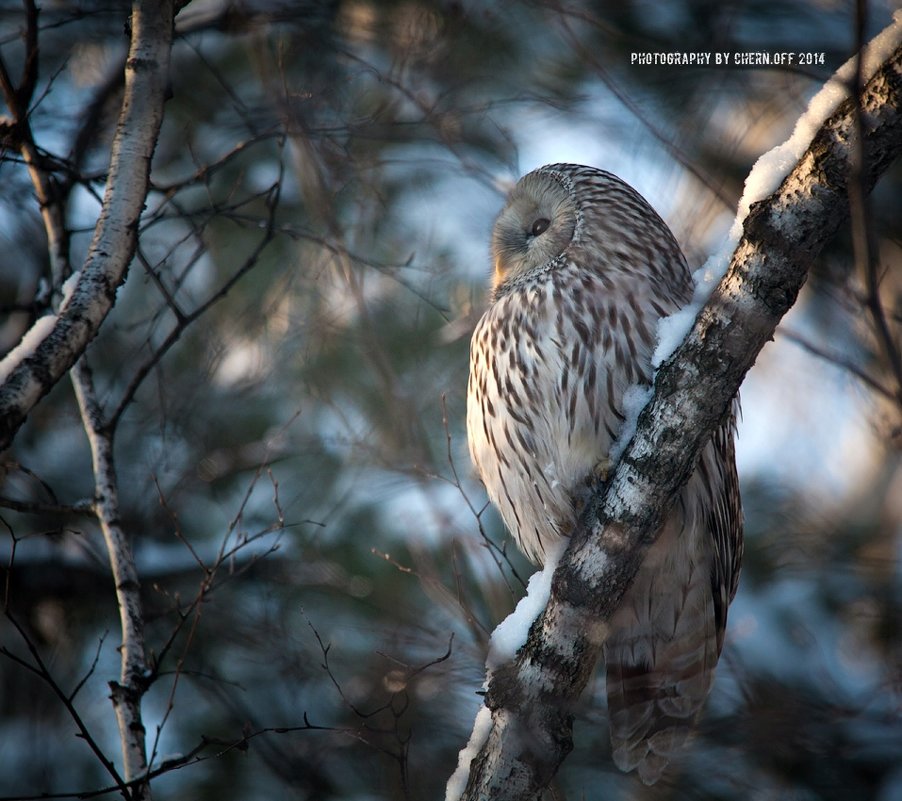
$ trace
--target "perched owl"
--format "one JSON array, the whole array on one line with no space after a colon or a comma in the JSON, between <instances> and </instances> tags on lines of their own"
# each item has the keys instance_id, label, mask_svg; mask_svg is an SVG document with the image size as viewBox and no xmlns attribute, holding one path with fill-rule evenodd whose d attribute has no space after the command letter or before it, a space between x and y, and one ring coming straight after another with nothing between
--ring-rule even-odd
<instances>
[{"instance_id":1,"label":"perched owl","mask_svg":"<svg viewBox=\"0 0 902 801\"><path fill-rule=\"evenodd\" d=\"M631 385L652 383L657 321L686 305L694 288L685 258L666 224L637 192L610 173L586 166L555 164L530 172L516 185L495 224L492 239L494 274L490 306L476 327L471 343L467 420L470 453L489 495L523 553L540 565L549 544L570 533L585 502L592 479L609 465L609 452L622 427L624 394ZM636 769L644 783L654 783L686 738L710 688L724 637L728 605L736 592L742 547L741 509L734 455L735 408L713 436L614 618L604 652L613 761L624 771Z\"/></svg>"}]
</instances>

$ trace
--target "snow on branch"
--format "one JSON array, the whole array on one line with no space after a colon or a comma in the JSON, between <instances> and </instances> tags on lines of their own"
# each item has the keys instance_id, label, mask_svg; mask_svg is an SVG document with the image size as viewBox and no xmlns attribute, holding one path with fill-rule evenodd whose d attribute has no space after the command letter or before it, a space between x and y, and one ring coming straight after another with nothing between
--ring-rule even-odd
<instances>
[{"instance_id":1,"label":"snow on branch","mask_svg":"<svg viewBox=\"0 0 902 801\"><path fill-rule=\"evenodd\" d=\"M113 141L110 166L102 207L88 255L73 290L56 315L40 319L37 333L30 333L4 360L5 375L0 391L0 451L8 446L30 411L75 362L95 335L115 301L115 296L135 252L139 222L146 197L152 156L162 121L173 26L173 0L135 0L131 19L132 39L126 64L125 89L121 111Z\"/></svg>"},{"instance_id":2,"label":"snow on branch","mask_svg":"<svg viewBox=\"0 0 902 801\"><path fill-rule=\"evenodd\" d=\"M696 307L688 334L673 354L662 353L651 400L638 415L636 429L604 490L591 500L552 579L550 600L529 629L528 638L513 660L490 670L485 705L491 716L482 711L462 762L469 762L469 777L460 796L466 764L461 765L449 785L447 799L538 799L572 747L572 713L593 671L611 618L678 493L688 479L701 448L724 415L749 368L804 284L810 263L849 215L849 190L855 181L867 192L902 149L902 20L897 17L895 24L870 45L859 72L867 81L859 99L860 113L848 92L852 69L830 84L831 99L821 98L800 123L801 132L750 181L727 254L728 269L704 305ZM845 84L842 102L834 92Z\"/></svg>"}]
</instances>

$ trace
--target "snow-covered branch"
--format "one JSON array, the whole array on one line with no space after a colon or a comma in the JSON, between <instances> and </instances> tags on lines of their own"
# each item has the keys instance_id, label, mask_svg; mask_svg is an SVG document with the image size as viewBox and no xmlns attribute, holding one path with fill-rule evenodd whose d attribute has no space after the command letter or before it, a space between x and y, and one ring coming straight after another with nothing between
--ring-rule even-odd
<instances>
[{"instance_id":1,"label":"snow-covered branch","mask_svg":"<svg viewBox=\"0 0 902 801\"><path fill-rule=\"evenodd\" d=\"M514 660L491 671L485 703L490 714L482 710L459 772L449 785L448 798L457 798L469 768L464 799L537 799L571 749L572 712L595 667L610 619L676 496L692 472L698 453L726 412L745 375L804 285L811 262L848 216L850 183L857 180L866 192L902 150L902 56L897 25L891 47L884 52L860 96L860 115L851 98L840 103L807 141L811 141L775 192L752 199L726 274L701 310L683 343L662 365L656 374L653 398L639 415L635 433L605 487L591 502L553 576L550 601L530 629L528 638Z\"/></svg>"},{"instance_id":2,"label":"snow-covered branch","mask_svg":"<svg viewBox=\"0 0 902 801\"><path fill-rule=\"evenodd\" d=\"M132 40L127 61L124 98L112 146L111 162L101 211L87 258L74 289L50 323L42 323L40 340L30 337L4 359L3 383L0 387L0 450L7 447L30 411L76 361L94 336L111 308L135 251L139 222L146 197L152 156L162 121L173 26L173 0L135 0L131 17Z\"/></svg>"}]
</instances>

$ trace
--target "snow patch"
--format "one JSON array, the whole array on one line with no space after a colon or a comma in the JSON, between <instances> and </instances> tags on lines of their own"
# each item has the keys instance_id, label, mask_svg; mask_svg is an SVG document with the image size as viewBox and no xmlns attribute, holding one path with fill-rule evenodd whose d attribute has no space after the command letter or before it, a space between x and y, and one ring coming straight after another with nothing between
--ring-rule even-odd
<instances>
[{"instance_id":1,"label":"snow patch","mask_svg":"<svg viewBox=\"0 0 902 801\"><path fill-rule=\"evenodd\" d=\"M75 290L81 275L81 270L77 270L70 275L62 285L62 298L60 308L62 308L66 306Z\"/></svg>"},{"instance_id":2,"label":"snow patch","mask_svg":"<svg viewBox=\"0 0 902 801\"><path fill-rule=\"evenodd\" d=\"M9 352L0 362L0 384L5 383L11 373L23 362L34 354L42 342L47 338L57 322L58 316L54 314L49 314L37 319L31 327L23 336L18 345ZM68 303L77 283L81 271L76 271L65 281L62 287L62 306Z\"/></svg>"},{"instance_id":3,"label":"snow patch","mask_svg":"<svg viewBox=\"0 0 902 801\"><path fill-rule=\"evenodd\" d=\"M37 349L50 333L57 320L57 315L50 314L36 320L30 329L26 331L18 345L9 352L0 362L0 384L4 383L12 372L23 362L34 354Z\"/></svg>"},{"instance_id":4,"label":"snow patch","mask_svg":"<svg viewBox=\"0 0 902 801\"><path fill-rule=\"evenodd\" d=\"M491 636L486 664L487 670L486 687L490 681L492 671L500 666L513 660L517 652L526 642L530 627L546 605L550 597L552 576L569 542L568 538L560 538L545 549L545 566L530 577L526 593L513 612L498 625ZM447 783L445 801L458 801L466 788L471 762L488 739L492 723L491 711L483 705L477 714L471 736L465 748L460 751L456 770Z\"/></svg>"},{"instance_id":5,"label":"snow patch","mask_svg":"<svg viewBox=\"0 0 902 801\"><path fill-rule=\"evenodd\" d=\"M652 365L656 370L669 357L684 340L691 329L699 310L704 302L694 297L692 302L680 310L659 321L657 331L657 344L652 359ZM696 278L696 289L700 285ZM706 298L710 293L710 289L705 294Z\"/></svg>"},{"instance_id":6,"label":"snow patch","mask_svg":"<svg viewBox=\"0 0 902 801\"><path fill-rule=\"evenodd\" d=\"M552 576L570 540L561 538L546 548L544 568L531 576L528 583L526 595L521 599L513 612L496 627L491 637L486 665L489 672L513 660L518 650L525 644L530 627L545 607L550 597Z\"/></svg>"},{"instance_id":7,"label":"snow patch","mask_svg":"<svg viewBox=\"0 0 902 801\"><path fill-rule=\"evenodd\" d=\"M487 707L482 706L476 716L471 735L467 744L459 753L457 767L446 785L445 801L458 801L465 791L471 763L487 740L491 730L492 719L491 712Z\"/></svg>"}]
</instances>

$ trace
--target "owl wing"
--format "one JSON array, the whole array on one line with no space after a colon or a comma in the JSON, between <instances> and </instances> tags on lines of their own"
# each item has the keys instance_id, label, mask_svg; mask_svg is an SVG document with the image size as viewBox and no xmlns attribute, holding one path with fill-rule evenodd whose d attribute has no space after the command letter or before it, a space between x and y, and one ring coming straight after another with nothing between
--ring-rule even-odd
<instances>
[{"instance_id":1,"label":"owl wing","mask_svg":"<svg viewBox=\"0 0 902 801\"><path fill-rule=\"evenodd\" d=\"M733 413L703 450L699 465L683 491L657 542L651 547L612 624L613 631L605 644L606 681L613 759L623 771L636 770L644 783L653 785L692 732L693 725L711 687L724 636L728 605L736 590L742 546L741 515L733 446L734 420Z\"/></svg>"}]
</instances>

